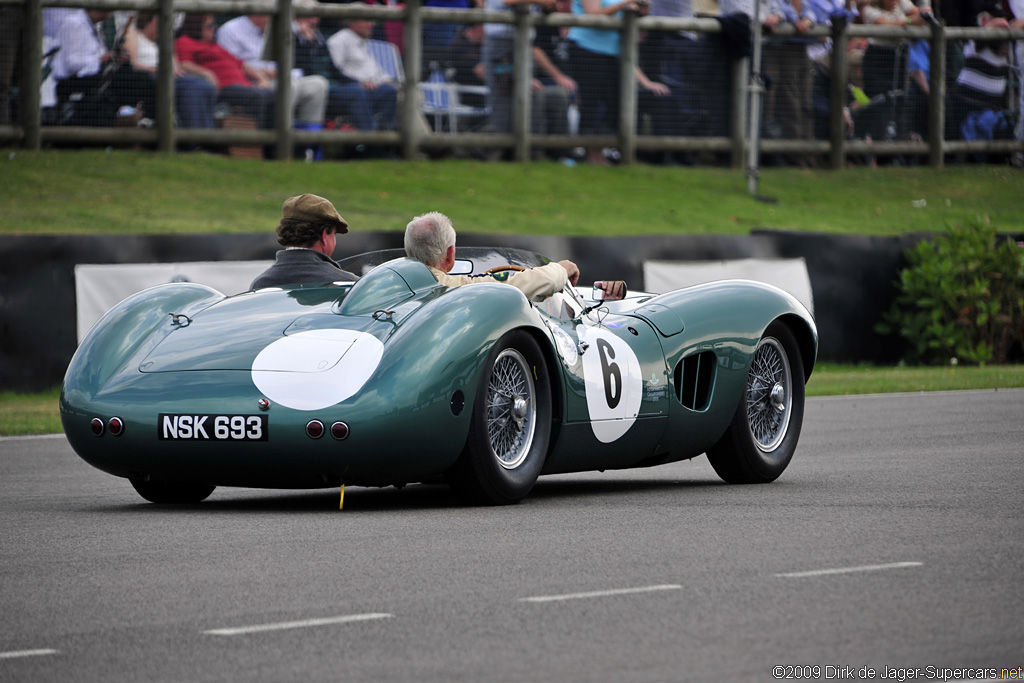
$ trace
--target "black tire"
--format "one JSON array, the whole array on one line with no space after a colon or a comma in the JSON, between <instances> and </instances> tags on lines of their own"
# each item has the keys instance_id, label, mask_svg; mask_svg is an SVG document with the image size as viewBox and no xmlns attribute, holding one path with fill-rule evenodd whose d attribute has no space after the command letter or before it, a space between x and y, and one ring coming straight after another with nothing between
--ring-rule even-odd
<instances>
[{"instance_id":1,"label":"black tire","mask_svg":"<svg viewBox=\"0 0 1024 683\"><path fill-rule=\"evenodd\" d=\"M745 389L729 428L719 441L707 451L710 463L721 478L728 483L768 483L779 477L789 464L799 439L805 403L805 374L798 345L792 332L782 323L776 322L769 326L759 342L751 361Z\"/></svg>"},{"instance_id":2,"label":"black tire","mask_svg":"<svg viewBox=\"0 0 1024 683\"><path fill-rule=\"evenodd\" d=\"M473 504L502 505L518 502L528 494L538 478L547 454L552 419L551 382L541 349L530 335L522 331L513 331L501 338L488 355L477 388L466 446L458 461L447 474L448 483L465 500Z\"/></svg>"},{"instance_id":3,"label":"black tire","mask_svg":"<svg viewBox=\"0 0 1024 683\"><path fill-rule=\"evenodd\" d=\"M137 492L145 499L153 503L164 504L190 504L204 501L214 490L216 486L198 483L191 483L156 481L145 481L131 477L130 482Z\"/></svg>"}]
</instances>

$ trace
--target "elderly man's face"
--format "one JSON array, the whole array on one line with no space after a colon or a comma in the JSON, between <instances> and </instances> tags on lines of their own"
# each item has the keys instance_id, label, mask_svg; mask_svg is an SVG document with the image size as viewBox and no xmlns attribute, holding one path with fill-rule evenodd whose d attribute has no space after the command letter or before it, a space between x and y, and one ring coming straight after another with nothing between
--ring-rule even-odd
<instances>
[{"instance_id":1,"label":"elderly man's face","mask_svg":"<svg viewBox=\"0 0 1024 683\"><path fill-rule=\"evenodd\" d=\"M268 24L269 19L269 15L249 15L250 21L261 31L265 31Z\"/></svg>"},{"instance_id":2,"label":"elderly man's face","mask_svg":"<svg viewBox=\"0 0 1024 683\"><path fill-rule=\"evenodd\" d=\"M372 37L374 24L371 20L358 20L350 21L349 27L351 30L364 39L368 39Z\"/></svg>"}]
</instances>

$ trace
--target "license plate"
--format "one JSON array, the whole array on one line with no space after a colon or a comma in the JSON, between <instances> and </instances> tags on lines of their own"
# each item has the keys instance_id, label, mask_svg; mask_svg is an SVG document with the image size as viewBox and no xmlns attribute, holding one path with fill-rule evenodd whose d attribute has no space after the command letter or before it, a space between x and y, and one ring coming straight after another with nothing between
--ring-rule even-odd
<instances>
[{"instance_id":1,"label":"license plate","mask_svg":"<svg viewBox=\"0 0 1024 683\"><path fill-rule=\"evenodd\" d=\"M158 440L206 441L267 441L269 436L268 431L268 419L266 415L185 414L158 414Z\"/></svg>"}]
</instances>

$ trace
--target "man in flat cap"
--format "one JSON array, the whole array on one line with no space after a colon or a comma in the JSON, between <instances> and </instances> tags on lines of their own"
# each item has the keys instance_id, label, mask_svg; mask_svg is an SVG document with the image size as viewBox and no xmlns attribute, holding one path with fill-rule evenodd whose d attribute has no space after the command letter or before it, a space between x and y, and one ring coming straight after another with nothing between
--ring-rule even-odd
<instances>
[{"instance_id":1,"label":"man in flat cap","mask_svg":"<svg viewBox=\"0 0 1024 683\"><path fill-rule=\"evenodd\" d=\"M303 194L286 200L283 205L283 216L276 230L279 243L286 248L277 252L275 263L252 282L251 289L307 283L323 283L341 281L353 282L359 279L356 275L342 269L331 257L336 245L336 235L348 233L348 225L329 200L312 194Z\"/></svg>"}]
</instances>

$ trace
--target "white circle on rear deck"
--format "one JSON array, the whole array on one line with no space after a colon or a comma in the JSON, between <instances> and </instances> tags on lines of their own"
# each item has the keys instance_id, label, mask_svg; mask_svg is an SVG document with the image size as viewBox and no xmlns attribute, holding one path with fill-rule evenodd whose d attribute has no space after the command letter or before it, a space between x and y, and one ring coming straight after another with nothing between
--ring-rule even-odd
<instances>
[{"instance_id":1,"label":"white circle on rear deck","mask_svg":"<svg viewBox=\"0 0 1024 683\"><path fill-rule=\"evenodd\" d=\"M587 351L582 354L586 398L593 431L597 439L604 443L610 443L622 437L636 421L641 404L643 385L640 365L636 354L624 340L604 328L581 326L577 328L579 338L588 344Z\"/></svg>"},{"instance_id":2,"label":"white circle on rear deck","mask_svg":"<svg viewBox=\"0 0 1024 683\"><path fill-rule=\"evenodd\" d=\"M322 409L344 401L358 392L377 368L383 354L383 345L376 337L359 331L339 329L320 329L301 332L283 337L264 348L253 361L251 374L254 384L269 400L292 409L307 411Z\"/></svg>"}]
</instances>

